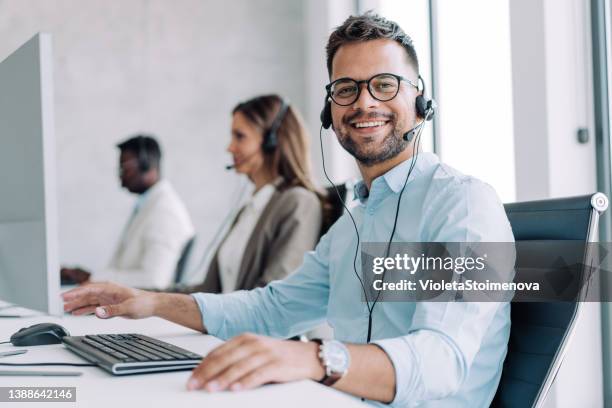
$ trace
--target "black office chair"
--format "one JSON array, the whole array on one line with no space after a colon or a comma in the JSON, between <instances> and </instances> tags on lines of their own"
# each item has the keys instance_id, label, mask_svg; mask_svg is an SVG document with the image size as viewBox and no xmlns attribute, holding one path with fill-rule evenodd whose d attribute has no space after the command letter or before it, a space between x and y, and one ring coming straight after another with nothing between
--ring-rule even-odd
<instances>
[{"instance_id":1,"label":"black office chair","mask_svg":"<svg viewBox=\"0 0 612 408\"><path fill-rule=\"evenodd\" d=\"M184 276L185 271L188 260L193 246L195 241L195 235L186 243L179 259L176 266L174 283L177 284L181 283Z\"/></svg>"},{"instance_id":2,"label":"black office chair","mask_svg":"<svg viewBox=\"0 0 612 408\"><path fill-rule=\"evenodd\" d=\"M347 194L347 188L346 184L337 184L339 185L326 187L326 199L328 207L324 213L324 218L321 231L320 236L324 235L329 229L342 215L344 211L343 202L346 202Z\"/></svg>"},{"instance_id":3,"label":"black office chair","mask_svg":"<svg viewBox=\"0 0 612 408\"><path fill-rule=\"evenodd\" d=\"M511 304L511 329L507 355L504 364L499 386L491 406L507 408L541 407L543 404L562 362L581 307L581 302L571 301L567 302L516 302ZM523 241L567 241L598 242L598 217L608 208L608 199L603 193L591 195L568 198L506 204L505 209L517 243ZM589 246L585 245L579 263L590 258ZM517 264L521 255L520 247L527 249L526 245L517 245Z\"/></svg>"}]
</instances>

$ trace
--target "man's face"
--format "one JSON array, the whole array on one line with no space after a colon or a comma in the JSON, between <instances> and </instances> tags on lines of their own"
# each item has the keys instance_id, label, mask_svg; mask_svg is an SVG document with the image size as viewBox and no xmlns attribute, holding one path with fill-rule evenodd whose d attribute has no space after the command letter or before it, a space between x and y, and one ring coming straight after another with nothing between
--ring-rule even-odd
<instances>
[{"instance_id":1,"label":"man's face","mask_svg":"<svg viewBox=\"0 0 612 408\"><path fill-rule=\"evenodd\" d=\"M139 163L137 155L130 151L126 150L121 152L119 163L119 173L122 187L133 193L137 193L141 189L142 183L142 175L139 167Z\"/></svg>"},{"instance_id":2,"label":"man's face","mask_svg":"<svg viewBox=\"0 0 612 408\"><path fill-rule=\"evenodd\" d=\"M358 99L350 106L341 106L331 101L334 130L342 146L363 165L369 166L386 161L396 156L406 148L408 144L402 137L404 133L415 126L416 114L414 105L418 90L401 80L398 95L390 101L382 102L373 98L368 91L366 84L361 84L361 92ZM409 63L405 49L395 41L384 39L346 44L340 47L333 59L331 80L346 77L358 80L366 80L377 74L390 73L402 76L417 84L417 74ZM368 127L366 123L376 124Z\"/></svg>"}]
</instances>

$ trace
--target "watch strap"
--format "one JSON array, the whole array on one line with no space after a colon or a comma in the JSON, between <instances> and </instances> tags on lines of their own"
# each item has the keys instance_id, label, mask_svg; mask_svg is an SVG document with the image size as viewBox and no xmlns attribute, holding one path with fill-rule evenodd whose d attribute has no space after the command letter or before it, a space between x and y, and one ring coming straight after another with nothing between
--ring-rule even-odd
<instances>
[{"instance_id":1,"label":"watch strap","mask_svg":"<svg viewBox=\"0 0 612 408\"><path fill-rule=\"evenodd\" d=\"M336 372L330 371L322 357L321 353L322 351L323 341L318 338L314 338L310 340L318 344L319 348L318 356L322 365L324 369L324 375L322 379L317 382L327 386L333 386L341 377L342 379L343 374Z\"/></svg>"}]
</instances>

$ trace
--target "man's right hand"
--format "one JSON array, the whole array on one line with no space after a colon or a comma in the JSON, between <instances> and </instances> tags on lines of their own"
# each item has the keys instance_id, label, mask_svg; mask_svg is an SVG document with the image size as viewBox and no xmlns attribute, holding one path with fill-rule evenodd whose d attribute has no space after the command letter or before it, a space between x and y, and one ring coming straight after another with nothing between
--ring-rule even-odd
<instances>
[{"instance_id":1,"label":"man's right hand","mask_svg":"<svg viewBox=\"0 0 612 408\"><path fill-rule=\"evenodd\" d=\"M94 313L100 318L108 318L118 316L137 319L153 316L155 311L155 306L156 294L136 289L121 286L111 283L91 283L68 291L62 294L64 305L64 311L72 313L74 315L80 315Z\"/></svg>"}]
</instances>

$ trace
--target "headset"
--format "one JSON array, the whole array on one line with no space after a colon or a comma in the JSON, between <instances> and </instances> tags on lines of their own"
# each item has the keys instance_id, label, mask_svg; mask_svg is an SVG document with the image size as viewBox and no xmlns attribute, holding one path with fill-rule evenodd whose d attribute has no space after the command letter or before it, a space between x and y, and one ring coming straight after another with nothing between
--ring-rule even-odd
<instances>
[{"instance_id":1,"label":"headset","mask_svg":"<svg viewBox=\"0 0 612 408\"><path fill-rule=\"evenodd\" d=\"M265 131L263 137L262 150L267 153L273 152L276 148L278 144L278 137L277 133L279 128L283 121L289 108L289 104L282 98L280 98L281 104L280 108L271 125L270 128Z\"/></svg>"},{"instance_id":2,"label":"headset","mask_svg":"<svg viewBox=\"0 0 612 408\"><path fill-rule=\"evenodd\" d=\"M140 173L146 173L151 169L151 165L148 153L146 147L146 138L142 135L137 136L138 142L138 166Z\"/></svg>"},{"instance_id":3,"label":"headset","mask_svg":"<svg viewBox=\"0 0 612 408\"><path fill-rule=\"evenodd\" d=\"M414 155L398 198L393 226L388 243L387 242L385 258L389 256L390 248L396 230L401 200L408 181L418 159L418 153L420 146L420 139L424 124L433 118L437 105L434 100L425 96L425 83L419 74L419 81L421 84L420 94L415 98L415 108L417 117L422 119L421 122L411 129L404 133L403 140L410 142L416 133L416 138L414 144ZM363 281L357 271L356 265L360 243L359 231L355 219L346 204L335 183L331 180L326 171L323 147L322 134L323 128L328 129L332 125L331 106L331 98L330 91L326 91L325 104L320 116L321 121L320 136L320 142L323 171L326 178L333 187L339 199L350 218L353 224L357 240L353 262L353 269L356 277L360 283L367 306L368 312L368 318L367 343L370 343L371 339L373 322L373 311L379 299L381 291L377 291L377 295L371 304ZM383 283L385 278L386 268L381 277Z\"/></svg>"},{"instance_id":4,"label":"headset","mask_svg":"<svg viewBox=\"0 0 612 408\"><path fill-rule=\"evenodd\" d=\"M420 93L415 100L415 106L417 117L424 120L421 124L428 120L432 120L436 107L437 107L435 101L426 97L426 92L425 83L422 77L419 74L418 81L421 85L420 90L419 88ZM327 91L324 102L324 107L320 115L321 122L324 129L328 129L332 126L331 103L331 98L330 91ZM413 131L418 129L416 127L405 133L415 132ZM410 141L411 137L408 139L404 139ZM430 116L427 112L431 112Z\"/></svg>"}]
</instances>

